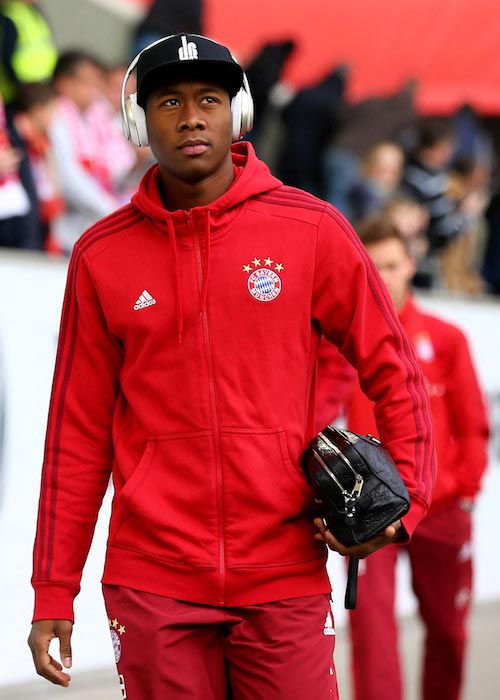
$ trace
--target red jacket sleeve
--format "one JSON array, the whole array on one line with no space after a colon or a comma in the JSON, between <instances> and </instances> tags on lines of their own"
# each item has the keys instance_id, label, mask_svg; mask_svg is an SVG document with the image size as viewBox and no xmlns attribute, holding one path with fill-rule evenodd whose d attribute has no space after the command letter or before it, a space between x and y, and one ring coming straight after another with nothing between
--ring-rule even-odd
<instances>
[{"instance_id":1,"label":"red jacket sleeve","mask_svg":"<svg viewBox=\"0 0 500 700\"><path fill-rule=\"evenodd\" d=\"M423 376L413 349L399 321L384 284L356 234L344 218L332 208L328 207L319 228L313 305L313 315L325 336L337 345L344 356L357 369L362 389L375 404L375 415L381 438L396 463L410 494L411 508L404 520L405 530L411 535L416 525L425 514L430 503L436 475L432 423L427 392Z\"/></svg>"},{"instance_id":2,"label":"red jacket sleeve","mask_svg":"<svg viewBox=\"0 0 500 700\"><path fill-rule=\"evenodd\" d=\"M121 362L120 349L107 330L86 257L77 244L70 262L62 314L54 378L49 412L35 545L32 583L35 590L35 619L73 618L73 599L78 592L81 574L90 546L99 509L109 481L112 456L111 429L113 412L116 401L118 373Z\"/></svg>"},{"instance_id":3,"label":"red jacket sleeve","mask_svg":"<svg viewBox=\"0 0 500 700\"><path fill-rule=\"evenodd\" d=\"M482 394L465 335L456 327L454 337L449 340L454 344L450 351L450 357L454 358L450 365L450 371L453 375L448 384L447 401L453 427L453 433L459 444L459 462L456 466L460 495L465 498L474 498L479 491L482 477L487 465L487 452L489 433L488 421Z\"/></svg>"}]
</instances>

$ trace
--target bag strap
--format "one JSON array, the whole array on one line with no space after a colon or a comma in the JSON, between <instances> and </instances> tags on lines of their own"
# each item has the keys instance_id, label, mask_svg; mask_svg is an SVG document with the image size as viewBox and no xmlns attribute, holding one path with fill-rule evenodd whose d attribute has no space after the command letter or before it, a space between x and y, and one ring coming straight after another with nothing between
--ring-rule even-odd
<instances>
[{"instance_id":1,"label":"bag strap","mask_svg":"<svg viewBox=\"0 0 500 700\"><path fill-rule=\"evenodd\" d=\"M357 586L358 569L359 561L358 557L349 556L347 580L344 603L345 608L353 610L356 608Z\"/></svg>"}]
</instances>

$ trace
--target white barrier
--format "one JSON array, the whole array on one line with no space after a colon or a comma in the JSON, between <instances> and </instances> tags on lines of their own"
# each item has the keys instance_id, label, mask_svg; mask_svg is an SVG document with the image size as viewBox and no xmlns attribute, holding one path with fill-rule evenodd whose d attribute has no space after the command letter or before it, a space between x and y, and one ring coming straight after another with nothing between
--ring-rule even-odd
<instances>
[{"instance_id":1,"label":"white barrier","mask_svg":"<svg viewBox=\"0 0 500 700\"><path fill-rule=\"evenodd\" d=\"M32 254L0 253L0 427L3 409L5 426L0 437L0 616L3 631L0 642L0 686L35 678L31 658L26 642L32 612L31 555L35 525L45 427L67 263ZM423 302L459 324L470 334L472 347L486 391L496 402L496 420L495 449L476 514L477 567L476 600L500 598L500 566L494 556L498 526L498 503L500 495L500 363L496 357L500 351L500 305L485 301L475 302L428 298ZM73 640L75 672L113 665L113 655L99 583L102 568L110 501L109 494L103 506L76 605L77 622ZM343 599L344 579L343 560L332 556L329 567L335 588L337 627L344 623ZM406 570L402 567L398 608L402 613L412 608L413 603L408 591Z\"/></svg>"},{"instance_id":2,"label":"white barrier","mask_svg":"<svg viewBox=\"0 0 500 700\"><path fill-rule=\"evenodd\" d=\"M3 253L0 258L0 354L2 364L0 386L4 388L4 432L0 447L0 618L5 631L0 642L0 686L35 678L26 639L32 615L33 597L30 583L32 547L35 529L41 464L47 413L67 263L24 253L18 255ZM99 588L106 534L105 521L109 503L105 502L84 576L83 591L77 604L78 621L74 638L75 671L114 664L107 623Z\"/></svg>"}]
</instances>

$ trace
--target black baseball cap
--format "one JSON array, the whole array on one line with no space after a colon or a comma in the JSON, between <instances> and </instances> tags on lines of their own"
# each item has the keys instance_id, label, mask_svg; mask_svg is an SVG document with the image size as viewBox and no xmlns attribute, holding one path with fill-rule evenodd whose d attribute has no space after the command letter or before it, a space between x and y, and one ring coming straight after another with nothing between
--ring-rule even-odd
<instances>
[{"instance_id":1,"label":"black baseball cap","mask_svg":"<svg viewBox=\"0 0 500 700\"><path fill-rule=\"evenodd\" d=\"M186 77L199 76L219 83L228 90L231 97L235 95L241 87L243 82L243 70L226 47L206 37L192 34L178 34L159 40L142 51L137 61L137 98L138 104L144 107L151 87L161 81Z\"/></svg>"}]
</instances>

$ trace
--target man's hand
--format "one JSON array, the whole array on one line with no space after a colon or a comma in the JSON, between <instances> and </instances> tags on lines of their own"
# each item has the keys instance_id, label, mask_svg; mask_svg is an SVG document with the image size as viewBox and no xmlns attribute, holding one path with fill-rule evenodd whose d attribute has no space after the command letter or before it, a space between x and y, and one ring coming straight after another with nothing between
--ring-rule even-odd
<instances>
[{"instance_id":1,"label":"man's hand","mask_svg":"<svg viewBox=\"0 0 500 700\"><path fill-rule=\"evenodd\" d=\"M33 623L28 640L37 673L53 683L68 687L71 677L66 673L62 672L63 667L70 669L72 664L71 639L73 624L70 620L40 620ZM59 638L59 648L62 665L49 655L49 647L51 642L55 638Z\"/></svg>"},{"instance_id":2,"label":"man's hand","mask_svg":"<svg viewBox=\"0 0 500 700\"><path fill-rule=\"evenodd\" d=\"M406 541L408 537L400 519L386 527L384 531L362 544L348 547L339 542L326 526L321 518L316 518L314 522L319 531L315 535L315 539L325 542L332 551L336 551L343 556L351 556L359 559L363 559L378 549L389 544Z\"/></svg>"}]
</instances>

